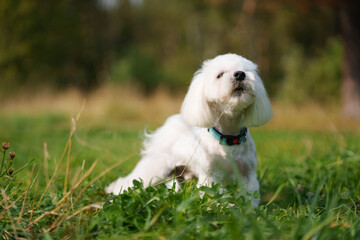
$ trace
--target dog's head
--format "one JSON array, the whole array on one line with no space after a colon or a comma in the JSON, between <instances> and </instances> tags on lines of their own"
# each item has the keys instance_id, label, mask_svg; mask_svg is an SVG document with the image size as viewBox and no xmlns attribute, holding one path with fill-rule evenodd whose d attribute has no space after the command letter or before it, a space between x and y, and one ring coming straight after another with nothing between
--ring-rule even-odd
<instances>
[{"instance_id":1,"label":"dog's head","mask_svg":"<svg viewBox=\"0 0 360 240\"><path fill-rule=\"evenodd\" d=\"M250 61L236 54L225 54L203 62L202 67L196 72L183 102L181 109L181 113L183 117L190 125L209 128L214 126L222 114L242 113L241 121L241 125L247 127L263 125L271 119L273 115L271 106L266 91L260 78L257 73L257 65Z\"/></svg>"}]
</instances>

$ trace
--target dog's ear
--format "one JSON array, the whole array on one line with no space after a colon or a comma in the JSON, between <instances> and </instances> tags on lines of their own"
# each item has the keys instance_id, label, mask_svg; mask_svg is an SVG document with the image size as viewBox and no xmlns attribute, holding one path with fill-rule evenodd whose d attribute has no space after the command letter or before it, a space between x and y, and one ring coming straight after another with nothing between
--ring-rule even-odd
<instances>
[{"instance_id":1,"label":"dog's ear","mask_svg":"<svg viewBox=\"0 0 360 240\"><path fill-rule=\"evenodd\" d=\"M205 89L204 87L205 81L204 77L200 69L199 71L195 73L194 78L193 78L187 93L181 107L181 114L185 121L189 124L194 126L209 128L214 126L216 120L214 118L213 113L206 98L204 93Z\"/></svg>"},{"instance_id":2,"label":"dog's ear","mask_svg":"<svg viewBox=\"0 0 360 240\"><path fill-rule=\"evenodd\" d=\"M269 121L273 116L272 108L267 94L262 82L261 78L259 76L256 72L252 72L248 74L253 78L255 79L255 83L256 95L254 103L247 108L244 112L244 118L242 124L244 126L248 127L259 126L263 125Z\"/></svg>"}]
</instances>

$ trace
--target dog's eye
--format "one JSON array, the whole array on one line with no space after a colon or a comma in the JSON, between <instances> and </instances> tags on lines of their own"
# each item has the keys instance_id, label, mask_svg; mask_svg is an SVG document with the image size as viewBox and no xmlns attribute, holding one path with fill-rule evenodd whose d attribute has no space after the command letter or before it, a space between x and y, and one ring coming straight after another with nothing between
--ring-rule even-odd
<instances>
[{"instance_id":1,"label":"dog's eye","mask_svg":"<svg viewBox=\"0 0 360 240\"><path fill-rule=\"evenodd\" d=\"M224 72L221 72L221 73L217 75L217 79L221 78L223 76Z\"/></svg>"}]
</instances>

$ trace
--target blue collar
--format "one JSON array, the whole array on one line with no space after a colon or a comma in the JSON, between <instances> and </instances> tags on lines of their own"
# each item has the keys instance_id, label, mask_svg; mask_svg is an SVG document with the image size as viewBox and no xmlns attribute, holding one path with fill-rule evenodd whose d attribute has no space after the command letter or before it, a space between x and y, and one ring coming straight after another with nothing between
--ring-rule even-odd
<instances>
[{"instance_id":1,"label":"blue collar","mask_svg":"<svg viewBox=\"0 0 360 240\"><path fill-rule=\"evenodd\" d=\"M239 145L244 142L245 142L247 138L246 136L247 132L247 128L245 127L241 128L239 135L226 135L222 134L219 130L214 127L213 128L209 128L208 131L214 138L218 140L221 145L226 145L230 146L235 145Z\"/></svg>"}]
</instances>

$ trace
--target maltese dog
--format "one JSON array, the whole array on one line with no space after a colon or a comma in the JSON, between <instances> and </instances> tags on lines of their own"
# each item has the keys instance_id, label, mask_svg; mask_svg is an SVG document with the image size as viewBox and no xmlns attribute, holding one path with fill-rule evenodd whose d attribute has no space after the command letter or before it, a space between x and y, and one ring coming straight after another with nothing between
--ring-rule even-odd
<instances>
[{"instance_id":1,"label":"maltese dog","mask_svg":"<svg viewBox=\"0 0 360 240\"><path fill-rule=\"evenodd\" d=\"M257 73L257 65L250 61L236 54L225 54L203 62L202 66L195 74L182 104L180 114L173 115L167 119L164 125L146 137L141 159L135 168L128 176L119 178L106 188L107 193L119 194L133 186L133 180L142 180L145 187L161 182L169 182L179 188L176 177L194 176L198 179L198 186L210 186L214 183L219 183L224 186L234 183L243 185L246 192L252 193L259 192L259 183L257 179L256 169L257 161L255 144L247 127L261 126L273 117L271 105L261 79ZM251 199L253 206L257 206L259 202L259 194L252 194ZM168 179L172 174L173 178Z\"/></svg>"}]
</instances>

